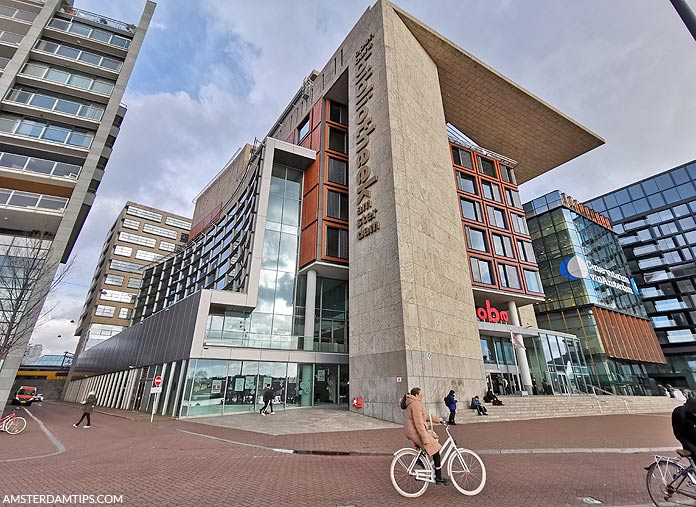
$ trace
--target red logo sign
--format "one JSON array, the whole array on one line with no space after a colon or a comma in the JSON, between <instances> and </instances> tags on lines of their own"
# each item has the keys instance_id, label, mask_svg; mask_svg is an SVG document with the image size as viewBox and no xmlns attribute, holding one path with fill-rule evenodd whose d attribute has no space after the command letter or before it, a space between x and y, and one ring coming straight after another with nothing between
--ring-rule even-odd
<instances>
[{"instance_id":1,"label":"red logo sign","mask_svg":"<svg viewBox=\"0 0 696 507\"><path fill-rule=\"evenodd\" d=\"M478 318L483 321L494 323L500 323L498 322L508 323L509 319L508 311L501 311L496 308L491 306L489 299L484 302L486 306L477 308L476 313Z\"/></svg>"},{"instance_id":2,"label":"red logo sign","mask_svg":"<svg viewBox=\"0 0 696 507\"><path fill-rule=\"evenodd\" d=\"M158 375L159 376L154 377L153 383L155 387L159 387L162 383L162 377Z\"/></svg>"}]
</instances>

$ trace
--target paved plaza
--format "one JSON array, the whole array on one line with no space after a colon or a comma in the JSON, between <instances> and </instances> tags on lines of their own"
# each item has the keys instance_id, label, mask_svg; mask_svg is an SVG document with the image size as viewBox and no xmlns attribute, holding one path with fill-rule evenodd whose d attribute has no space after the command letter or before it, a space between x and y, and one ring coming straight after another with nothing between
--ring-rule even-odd
<instances>
[{"instance_id":1,"label":"paved plaza","mask_svg":"<svg viewBox=\"0 0 696 507\"><path fill-rule=\"evenodd\" d=\"M488 483L478 498L462 497L452 486L431 486L420 499L406 500L397 495L390 482L388 470L391 452L407 444L399 427L369 420L348 412L328 409L286 411L264 417L253 414L180 421L158 418L151 424L147 415L130 412L95 412L91 429L71 427L81 413L78 406L47 402L28 408L34 418L18 409L29 421L26 431L18 436L0 435L0 493L5 494L104 494L123 495L123 505L224 506L280 505L295 506L380 506L472 504L491 506L581 506L589 496L609 506L649 505L643 468L656 452L672 455L677 443L671 434L669 414L607 416L459 425L451 429L458 442L481 453L488 471ZM327 427L333 431L296 432L303 427ZM343 419L345 431L335 431ZM373 424L373 429L356 429ZM315 451L299 454L288 451Z\"/></svg>"}]
</instances>

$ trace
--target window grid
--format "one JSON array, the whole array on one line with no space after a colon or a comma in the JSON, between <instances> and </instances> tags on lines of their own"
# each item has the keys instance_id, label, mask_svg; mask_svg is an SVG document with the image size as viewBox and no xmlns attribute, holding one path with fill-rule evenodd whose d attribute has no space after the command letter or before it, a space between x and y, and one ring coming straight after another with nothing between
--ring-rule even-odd
<instances>
[{"instance_id":1,"label":"window grid","mask_svg":"<svg viewBox=\"0 0 696 507\"><path fill-rule=\"evenodd\" d=\"M172 217L166 217L165 222L165 224L187 230L191 230L190 229L192 225L191 222L182 220Z\"/></svg>"},{"instance_id":2,"label":"window grid","mask_svg":"<svg viewBox=\"0 0 696 507\"><path fill-rule=\"evenodd\" d=\"M110 301L122 302L127 303L134 303L136 296L136 294L113 290L103 289L100 294L100 299Z\"/></svg>"},{"instance_id":3,"label":"window grid","mask_svg":"<svg viewBox=\"0 0 696 507\"><path fill-rule=\"evenodd\" d=\"M113 317L115 312L115 307L106 305L96 305L94 315L100 317Z\"/></svg>"},{"instance_id":4,"label":"window grid","mask_svg":"<svg viewBox=\"0 0 696 507\"><path fill-rule=\"evenodd\" d=\"M61 144L83 149L87 149L91 146L93 139L93 133L72 127L66 127L55 124L25 118L6 114L0 114L0 132L4 132L12 135L37 139L55 144Z\"/></svg>"},{"instance_id":5,"label":"window grid","mask_svg":"<svg viewBox=\"0 0 696 507\"><path fill-rule=\"evenodd\" d=\"M156 243L155 239L129 233L125 232L121 232L119 235L119 241L122 241L150 247L154 248Z\"/></svg>"},{"instance_id":6,"label":"window grid","mask_svg":"<svg viewBox=\"0 0 696 507\"><path fill-rule=\"evenodd\" d=\"M106 274L104 283L109 285L113 285L122 286L122 285L124 281L124 276L112 274Z\"/></svg>"},{"instance_id":7,"label":"window grid","mask_svg":"<svg viewBox=\"0 0 696 507\"><path fill-rule=\"evenodd\" d=\"M99 105L72 100L43 93L27 88L20 87L10 90L6 100L27 105L34 107L72 116L84 118L93 121L100 121L104 111L104 107Z\"/></svg>"},{"instance_id":8,"label":"window grid","mask_svg":"<svg viewBox=\"0 0 696 507\"><path fill-rule=\"evenodd\" d=\"M66 32L71 33L126 50L131 42L129 39L107 31L92 27L88 25L71 20L66 20L59 18L53 18L48 25L51 28Z\"/></svg>"},{"instance_id":9,"label":"window grid","mask_svg":"<svg viewBox=\"0 0 696 507\"><path fill-rule=\"evenodd\" d=\"M143 227L143 231L151 234L176 240L178 237L178 233L175 231L161 227L150 224L145 223Z\"/></svg>"},{"instance_id":10,"label":"window grid","mask_svg":"<svg viewBox=\"0 0 696 507\"><path fill-rule=\"evenodd\" d=\"M157 222L161 222L163 218L161 214L146 210L133 206L128 206L126 213L130 215L136 216Z\"/></svg>"},{"instance_id":11,"label":"window grid","mask_svg":"<svg viewBox=\"0 0 696 507\"><path fill-rule=\"evenodd\" d=\"M42 39L36 43L35 49L42 52L52 54L75 61L99 67L115 72L120 71L123 62L118 60L86 51L81 50L65 44L61 44Z\"/></svg>"},{"instance_id":12,"label":"window grid","mask_svg":"<svg viewBox=\"0 0 696 507\"><path fill-rule=\"evenodd\" d=\"M140 226L140 222L132 219L124 218L123 221L123 227L130 229L137 230L139 230Z\"/></svg>"},{"instance_id":13,"label":"window grid","mask_svg":"<svg viewBox=\"0 0 696 507\"><path fill-rule=\"evenodd\" d=\"M132 249L133 248L120 245L116 245L114 248L114 254L116 255L130 257L132 254Z\"/></svg>"},{"instance_id":14,"label":"window grid","mask_svg":"<svg viewBox=\"0 0 696 507\"><path fill-rule=\"evenodd\" d=\"M41 80L59 83L68 86L85 90L102 95L110 96L113 91L115 84L112 82L73 72L73 71L43 64L35 61L31 61L25 65L20 74Z\"/></svg>"}]
</instances>

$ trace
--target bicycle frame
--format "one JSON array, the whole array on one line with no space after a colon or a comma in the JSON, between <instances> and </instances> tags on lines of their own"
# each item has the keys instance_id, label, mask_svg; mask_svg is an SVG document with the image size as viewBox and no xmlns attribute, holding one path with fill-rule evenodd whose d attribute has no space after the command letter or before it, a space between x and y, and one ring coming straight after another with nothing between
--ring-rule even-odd
<instances>
[{"instance_id":1,"label":"bicycle frame","mask_svg":"<svg viewBox=\"0 0 696 507\"><path fill-rule=\"evenodd\" d=\"M693 459L694 458L689 457L689 466L682 469L671 482L666 484L666 488L670 494L678 492L679 494L690 498L696 500L696 495L679 489L683 483L688 478L696 486L696 477L693 472L696 472L696 464ZM669 462L678 463L679 460L669 457L655 456L655 463L659 464L661 462ZM664 480L667 478L663 477L661 478Z\"/></svg>"},{"instance_id":2,"label":"bicycle frame","mask_svg":"<svg viewBox=\"0 0 696 507\"><path fill-rule=\"evenodd\" d=\"M436 468L431 461L431 457L421 448L419 448L419 452L414 458L408 469L409 476L410 475L415 475L415 479L435 483L435 472ZM449 427L447 424L445 427L448 437L440 450L441 462L439 469L443 468L447 460L452 452L458 453L456 442L449 432ZM416 470L414 474L413 470L415 467L419 459L425 459L430 465L428 470ZM468 470L466 463L462 459L461 463L468 472ZM398 454L402 449L395 452L394 454Z\"/></svg>"},{"instance_id":3,"label":"bicycle frame","mask_svg":"<svg viewBox=\"0 0 696 507\"><path fill-rule=\"evenodd\" d=\"M5 428L8 422L15 418L16 418L16 414L13 410L13 412L11 412L7 415L1 418L0 419L0 431L5 431Z\"/></svg>"}]
</instances>

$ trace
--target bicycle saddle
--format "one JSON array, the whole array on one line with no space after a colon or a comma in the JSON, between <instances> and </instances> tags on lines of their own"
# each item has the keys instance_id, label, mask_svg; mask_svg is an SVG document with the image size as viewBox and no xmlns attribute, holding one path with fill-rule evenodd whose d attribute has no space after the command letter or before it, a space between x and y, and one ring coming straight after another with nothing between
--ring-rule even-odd
<instances>
[{"instance_id":1,"label":"bicycle saddle","mask_svg":"<svg viewBox=\"0 0 696 507\"><path fill-rule=\"evenodd\" d=\"M691 451L681 449L677 449L676 451L679 456L684 457L688 457L692 456L692 455Z\"/></svg>"}]
</instances>

